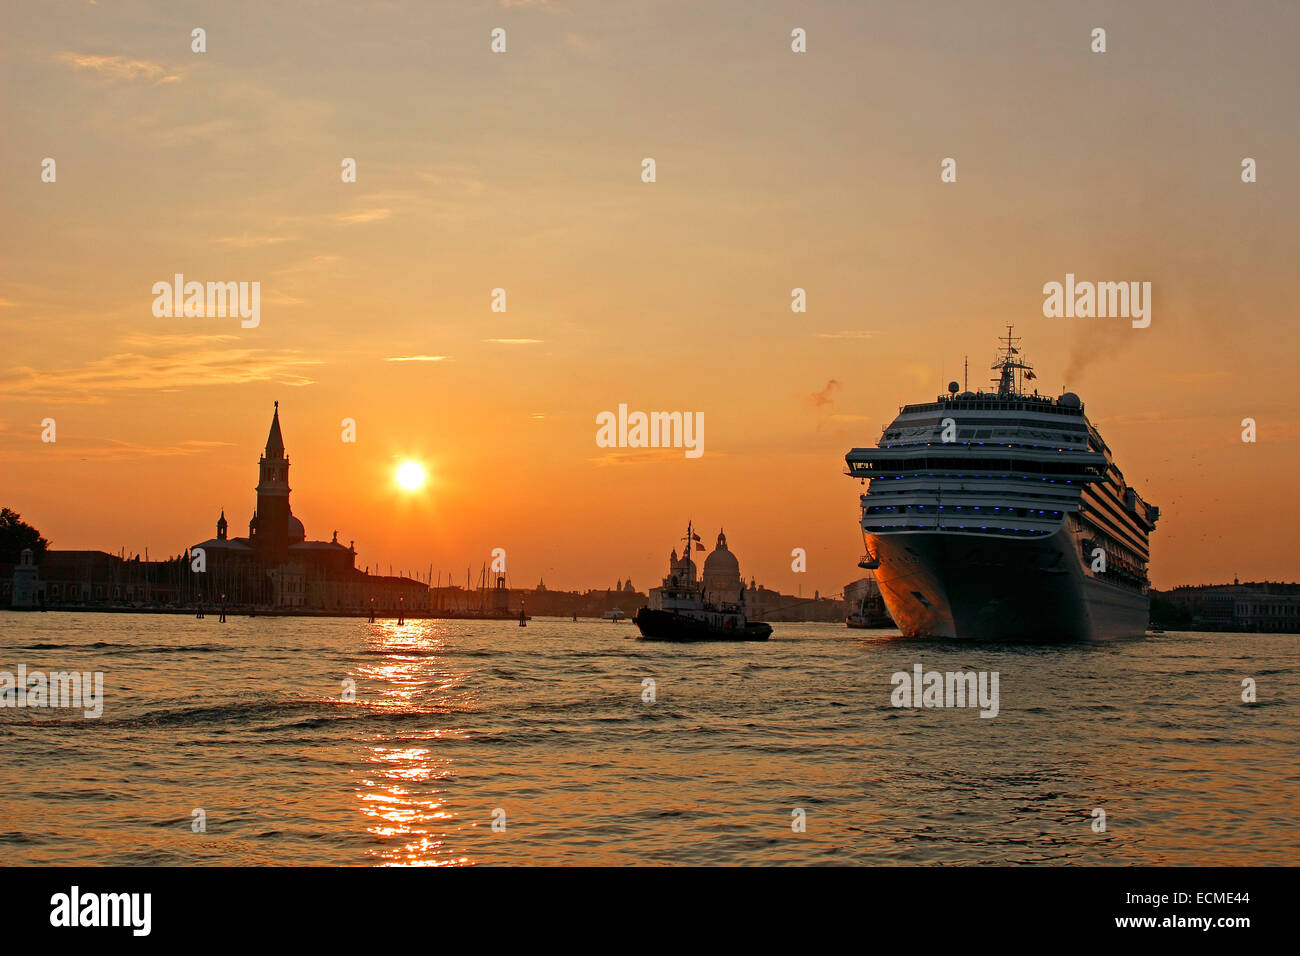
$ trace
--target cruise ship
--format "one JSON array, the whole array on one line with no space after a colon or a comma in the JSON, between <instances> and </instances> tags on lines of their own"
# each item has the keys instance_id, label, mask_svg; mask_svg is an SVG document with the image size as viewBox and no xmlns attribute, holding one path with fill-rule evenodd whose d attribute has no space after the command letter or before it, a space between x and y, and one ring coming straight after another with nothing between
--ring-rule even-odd
<instances>
[{"instance_id":1,"label":"cruise ship","mask_svg":"<svg viewBox=\"0 0 1300 956\"><path fill-rule=\"evenodd\" d=\"M904 636L1016 642L1098 640L1142 636L1148 626L1148 539L1160 513L1129 486L1079 397L1068 391L1056 399L1024 391L1035 376L1009 326L995 363L995 391L963 392L955 381L935 401L904 406L874 448L855 448L846 455L847 473L867 486L861 500L861 524L867 552L859 566L873 570L888 611Z\"/></svg>"}]
</instances>

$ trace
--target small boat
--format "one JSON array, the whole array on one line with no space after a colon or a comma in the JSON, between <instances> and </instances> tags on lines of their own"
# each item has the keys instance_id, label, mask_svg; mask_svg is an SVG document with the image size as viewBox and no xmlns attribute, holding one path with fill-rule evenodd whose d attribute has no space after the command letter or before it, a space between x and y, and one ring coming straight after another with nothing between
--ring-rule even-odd
<instances>
[{"instance_id":1,"label":"small boat","mask_svg":"<svg viewBox=\"0 0 1300 956\"><path fill-rule=\"evenodd\" d=\"M605 612L602 616L603 619L615 623L622 621L626 618L626 614L621 609L617 607Z\"/></svg>"}]
</instances>

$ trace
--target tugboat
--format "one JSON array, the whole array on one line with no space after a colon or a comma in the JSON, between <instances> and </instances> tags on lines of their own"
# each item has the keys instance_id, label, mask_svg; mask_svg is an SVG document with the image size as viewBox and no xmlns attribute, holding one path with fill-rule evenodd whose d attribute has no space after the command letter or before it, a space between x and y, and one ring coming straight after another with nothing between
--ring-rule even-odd
<instances>
[{"instance_id":1,"label":"tugboat","mask_svg":"<svg viewBox=\"0 0 1300 956\"><path fill-rule=\"evenodd\" d=\"M674 548L670 558L669 572L661 586L649 590L649 605L639 608L633 619L643 639L669 641L746 641L767 640L773 631L768 623L747 620L744 608L744 590L736 558L727 548L725 534L719 532L716 550L706 559L703 579L697 579L695 566L691 559L691 549L705 550L700 538L688 521L685 549L680 560Z\"/></svg>"},{"instance_id":2,"label":"tugboat","mask_svg":"<svg viewBox=\"0 0 1300 956\"><path fill-rule=\"evenodd\" d=\"M856 588L861 590L861 598L855 602L856 607L845 619L846 627L853 629L876 629L893 627L893 622L886 610L878 587L873 578L866 578L859 582Z\"/></svg>"}]
</instances>

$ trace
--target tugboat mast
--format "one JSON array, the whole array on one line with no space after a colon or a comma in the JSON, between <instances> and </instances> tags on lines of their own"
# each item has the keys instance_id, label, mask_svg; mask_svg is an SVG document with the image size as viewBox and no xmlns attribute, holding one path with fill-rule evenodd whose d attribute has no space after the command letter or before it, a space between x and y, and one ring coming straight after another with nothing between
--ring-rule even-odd
<instances>
[{"instance_id":1,"label":"tugboat mast","mask_svg":"<svg viewBox=\"0 0 1300 956\"><path fill-rule=\"evenodd\" d=\"M685 557L686 563L685 568L688 573L691 566L691 562L694 538L693 531L693 521L688 518L688 525L687 534L685 537ZM691 582L685 582L689 588Z\"/></svg>"}]
</instances>

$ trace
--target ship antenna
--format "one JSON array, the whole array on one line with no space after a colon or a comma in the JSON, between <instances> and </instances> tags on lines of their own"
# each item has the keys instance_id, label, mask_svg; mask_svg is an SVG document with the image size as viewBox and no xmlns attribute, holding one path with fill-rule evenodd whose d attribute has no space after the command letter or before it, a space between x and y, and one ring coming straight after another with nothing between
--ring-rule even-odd
<instances>
[{"instance_id":1,"label":"ship antenna","mask_svg":"<svg viewBox=\"0 0 1300 956\"><path fill-rule=\"evenodd\" d=\"M1014 351L1012 344L1012 334L1013 326L1008 323L1007 350L1006 360L1009 364ZM1012 381L1014 386L1015 378L1015 372L1013 367L1012 376ZM1013 389L1018 392L1019 388Z\"/></svg>"}]
</instances>

